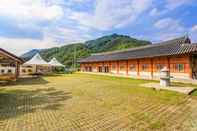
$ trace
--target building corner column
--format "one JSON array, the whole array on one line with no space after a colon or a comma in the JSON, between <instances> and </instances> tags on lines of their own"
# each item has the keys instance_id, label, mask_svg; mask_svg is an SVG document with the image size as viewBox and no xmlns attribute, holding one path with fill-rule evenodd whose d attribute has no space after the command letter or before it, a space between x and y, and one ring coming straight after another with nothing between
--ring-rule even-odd
<instances>
[{"instance_id":1,"label":"building corner column","mask_svg":"<svg viewBox=\"0 0 197 131\"><path fill-rule=\"evenodd\" d=\"M109 73L111 73L111 65L112 67L111 61L109 61Z\"/></svg>"},{"instance_id":2,"label":"building corner column","mask_svg":"<svg viewBox=\"0 0 197 131\"><path fill-rule=\"evenodd\" d=\"M17 61L15 64L16 69L15 67L15 79L17 79L19 75L19 69L20 71L19 64Z\"/></svg>"},{"instance_id":3,"label":"building corner column","mask_svg":"<svg viewBox=\"0 0 197 131\"><path fill-rule=\"evenodd\" d=\"M193 67L192 69L193 65L193 59L191 55L190 55L188 59L189 60L188 64L189 62L189 78L192 79L193 79Z\"/></svg>"},{"instance_id":4,"label":"building corner column","mask_svg":"<svg viewBox=\"0 0 197 131\"><path fill-rule=\"evenodd\" d=\"M153 79L153 59L151 57L151 79Z\"/></svg>"},{"instance_id":5,"label":"building corner column","mask_svg":"<svg viewBox=\"0 0 197 131\"><path fill-rule=\"evenodd\" d=\"M138 59L137 62L137 76L140 76L140 63Z\"/></svg>"},{"instance_id":6,"label":"building corner column","mask_svg":"<svg viewBox=\"0 0 197 131\"><path fill-rule=\"evenodd\" d=\"M171 58L167 57L167 68L169 69L169 73L171 73L170 64L170 59Z\"/></svg>"},{"instance_id":7,"label":"building corner column","mask_svg":"<svg viewBox=\"0 0 197 131\"><path fill-rule=\"evenodd\" d=\"M129 67L128 63L129 63L127 59L126 64L126 74L128 77L128 72L129 68L128 70Z\"/></svg>"},{"instance_id":8,"label":"building corner column","mask_svg":"<svg viewBox=\"0 0 197 131\"><path fill-rule=\"evenodd\" d=\"M119 61L117 61L117 74L119 74Z\"/></svg>"},{"instance_id":9,"label":"building corner column","mask_svg":"<svg viewBox=\"0 0 197 131\"><path fill-rule=\"evenodd\" d=\"M102 73L106 72L105 71L105 64L106 63L102 62Z\"/></svg>"}]
</instances>

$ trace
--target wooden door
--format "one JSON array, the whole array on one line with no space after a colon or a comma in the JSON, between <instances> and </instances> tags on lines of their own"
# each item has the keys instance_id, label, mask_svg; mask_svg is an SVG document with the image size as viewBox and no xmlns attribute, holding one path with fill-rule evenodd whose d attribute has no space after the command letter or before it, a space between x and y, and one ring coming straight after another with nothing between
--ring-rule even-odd
<instances>
[{"instance_id":1,"label":"wooden door","mask_svg":"<svg viewBox=\"0 0 197 131\"><path fill-rule=\"evenodd\" d=\"M193 78L196 79L197 79L197 54L195 54L194 56L193 54L192 63L193 63L192 66L192 70Z\"/></svg>"}]
</instances>

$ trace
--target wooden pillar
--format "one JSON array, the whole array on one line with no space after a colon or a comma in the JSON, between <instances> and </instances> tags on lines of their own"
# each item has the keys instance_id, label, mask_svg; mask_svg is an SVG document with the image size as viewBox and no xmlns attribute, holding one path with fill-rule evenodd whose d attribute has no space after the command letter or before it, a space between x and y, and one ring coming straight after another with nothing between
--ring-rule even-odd
<instances>
[{"instance_id":1,"label":"wooden pillar","mask_svg":"<svg viewBox=\"0 0 197 131\"><path fill-rule=\"evenodd\" d=\"M36 73L38 73L38 66L36 64L35 67Z\"/></svg>"},{"instance_id":2,"label":"wooden pillar","mask_svg":"<svg viewBox=\"0 0 197 131\"><path fill-rule=\"evenodd\" d=\"M80 73L82 70L82 64L80 64ZM52 70L53 72L53 69Z\"/></svg>"},{"instance_id":3,"label":"wooden pillar","mask_svg":"<svg viewBox=\"0 0 197 131\"><path fill-rule=\"evenodd\" d=\"M170 57L167 57L168 64L167 62L168 66L167 68L169 69L169 72L171 72L170 65Z\"/></svg>"},{"instance_id":4,"label":"wooden pillar","mask_svg":"<svg viewBox=\"0 0 197 131\"><path fill-rule=\"evenodd\" d=\"M111 61L109 61L109 73L111 73Z\"/></svg>"},{"instance_id":5,"label":"wooden pillar","mask_svg":"<svg viewBox=\"0 0 197 131\"><path fill-rule=\"evenodd\" d=\"M151 57L151 79L153 79L153 59Z\"/></svg>"},{"instance_id":6,"label":"wooden pillar","mask_svg":"<svg viewBox=\"0 0 197 131\"><path fill-rule=\"evenodd\" d=\"M20 67L19 69L19 63L17 61L15 64L15 78L17 79L19 75L19 71Z\"/></svg>"},{"instance_id":7,"label":"wooden pillar","mask_svg":"<svg viewBox=\"0 0 197 131\"><path fill-rule=\"evenodd\" d=\"M140 63L138 58L137 63L137 75L140 76Z\"/></svg>"},{"instance_id":8,"label":"wooden pillar","mask_svg":"<svg viewBox=\"0 0 197 131\"><path fill-rule=\"evenodd\" d=\"M15 62L15 77L17 80L18 74L18 72L17 74L18 70L18 64L19 63Z\"/></svg>"},{"instance_id":9,"label":"wooden pillar","mask_svg":"<svg viewBox=\"0 0 197 131\"><path fill-rule=\"evenodd\" d=\"M117 61L117 74L119 74L119 61Z\"/></svg>"},{"instance_id":10,"label":"wooden pillar","mask_svg":"<svg viewBox=\"0 0 197 131\"><path fill-rule=\"evenodd\" d=\"M128 63L128 59L126 62L126 75L128 75L128 70L129 66Z\"/></svg>"},{"instance_id":11,"label":"wooden pillar","mask_svg":"<svg viewBox=\"0 0 197 131\"><path fill-rule=\"evenodd\" d=\"M106 72L105 71L104 62L102 62L102 73Z\"/></svg>"},{"instance_id":12,"label":"wooden pillar","mask_svg":"<svg viewBox=\"0 0 197 131\"><path fill-rule=\"evenodd\" d=\"M193 79L193 60L192 56L193 55L189 56L188 60L189 60L188 64L189 62L189 75L190 79Z\"/></svg>"},{"instance_id":13,"label":"wooden pillar","mask_svg":"<svg viewBox=\"0 0 197 131\"><path fill-rule=\"evenodd\" d=\"M95 64L96 72L98 72L98 65L96 61Z\"/></svg>"}]
</instances>

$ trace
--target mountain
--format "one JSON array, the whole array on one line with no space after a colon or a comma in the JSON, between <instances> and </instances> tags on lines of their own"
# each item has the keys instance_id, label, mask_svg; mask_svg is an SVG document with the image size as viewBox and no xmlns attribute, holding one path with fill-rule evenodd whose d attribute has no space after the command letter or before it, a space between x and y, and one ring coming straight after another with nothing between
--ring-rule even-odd
<instances>
[{"instance_id":1,"label":"mountain","mask_svg":"<svg viewBox=\"0 0 197 131\"><path fill-rule=\"evenodd\" d=\"M146 41L142 40L138 40L130 37L128 36L121 35L115 34L107 36L106 36L99 38L98 39L85 42L85 43L88 47L93 53L104 52L109 51L120 50L124 49L131 48L139 46L143 46L149 44L151 44L151 42Z\"/></svg>"},{"instance_id":2,"label":"mountain","mask_svg":"<svg viewBox=\"0 0 197 131\"><path fill-rule=\"evenodd\" d=\"M56 47L57 48L46 49L44 50L40 53L43 58L48 61L49 61L54 57L62 63L68 67L72 66L74 55L75 50L76 52L77 59L84 57L90 56L91 52L87 47L87 46L82 43L78 43L76 44L66 45L58 48Z\"/></svg>"},{"instance_id":3,"label":"mountain","mask_svg":"<svg viewBox=\"0 0 197 131\"><path fill-rule=\"evenodd\" d=\"M28 52L20 56L26 60L27 60L34 56L36 53L40 53L43 58L48 61L49 61L54 57L62 63L68 67L71 67L73 63L74 53L75 51L77 59L80 59L88 56L92 54L90 53L97 53L109 51L122 50L135 47L147 45L152 43L151 42L142 40L137 40L139 39L132 38L129 36L115 34L107 36L106 36L93 40L88 41L84 43L79 43L66 45L61 47L56 47L48 49L39 50L35 49Z\"/></svg>"},{"instance_id":4,"label":"mountain","mask_svg":"<svg viewBox=\"0 0 197 131\"><path fill-rule=\"evenodd\" d=\"M23 60L28 60L32 58L35 54L39 53L41 50L35 49L33 49L28 52L22 55L21 54L21 58L25 59Z\"/></svg>"}]
</instances>

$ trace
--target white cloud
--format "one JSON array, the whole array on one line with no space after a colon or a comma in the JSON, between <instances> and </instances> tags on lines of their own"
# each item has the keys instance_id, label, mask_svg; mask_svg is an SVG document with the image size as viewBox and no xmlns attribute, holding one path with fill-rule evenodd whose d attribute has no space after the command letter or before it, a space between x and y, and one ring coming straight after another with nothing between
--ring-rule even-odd
<instances>
[{"instance_id":1,"label":"white cloud","mask_svg":"<svg viewBox=\"0 0 197 131\"><path fill-rule=\"evenodd\" d=\"M165 0L163 9L160 9L156 7L151 10L149 14L151 16L158 16L165 15L165 14L170 12L177 8L182 7L180 6L191 5L197 5L195 2L195 0Z\"/></svg>"},{"instance_id":2,"label":"white cloud","mask_svg":"<svg viewBox=\"0 0 197 131\"><path fill-rule=\"evenodd\" d=\"M167 13L167 10L160 10L156 8L153 8L150 12L150 16L159 16L164 14Z\"/></svg>"},{"instance_id":3,"label":"white cloud","mask_svg":"<svg viewBox=\"0 0 197 131\"><path fill-rule=\"evenodd\" d=\"M90 39L91 38L92 38L87 31L88 30L82 30L82 28L66 28L58 27L60 28L52 29L48 29L45 33L45 35L49 37L57 40L61 40L65 43L72 43L83 42Z\"/></svg>"},{"instance_id":4,"label":"white cloud","mask_svg":"<svg viewBox=\"0 0 197 131\"><path fill-rule=\"evenodd\" d=\"M52 40L53 39L47 38L46 38L42 40L25 39L19 38L8 38L0 37L0 47L5 49L11 52L16 54L17 55L21 55L21 54L26 52L32 49L39 49L48 48L56 46L57 46L59 45Z\"/></svg>"},{"instance_id":5,"label":"white cloud","mask_svg":"<svg viewBox=\"0 0 197 131\"><path fill-rule=\"evenodd\" d=\"M178 32L183 31L186 29L182 26L181 26L180 22L177 20L175 20L171 18L163 18L165 19L161 19L157 21L154 25L155 28L156 26L156 28L168 31L180 31Z\"/></svg>"},{"instance_id":6,"label":"white cloud","mask_svg":"<svg viewBox=\"0 0 197 131\"><path fill-rule=\"evenodd\" d=\"M0 16L10 17L11 18L22 21L29 20L34 20L32 21L39 20L52 20L60 17L63 16L63 11L62 7L57 4L57 1L55 4L53 0L11 0L13 1L7 0L0 0Z\"/></svg>"},{"instance_id":7,"label":"white cloud","mask_svg":"<svg viewBox=\"0 0 197 131\"><path fill-rule=\"evenodd\" d=\"M191 28L191 32L197 32L197 25L195 25Z\"/></svg>"},{"instance_id":8,"label":"white cloud","mask_svg":"<svg viewBox=\"0 0 197 131\"><path fill-rule=\"evenodd\" d=\"M162 41L164 41L173 39L184 36L185 34L181 32L159 32L155 35L155 39L153 40L158 41L155 43Z\"/></svg>"},{"instance_id":9,"label":"white cloud","mask_svg":"<svg viewBox=\"0 0 197 131\"><path fill-rule=\"evenodd\" d=\"M74 26L70 25L69 20L64 19L67 22L61 22L65 24L59 24L60 21L56 21L52 22L49 24L44 26L42 25L37 24L36 22L43 21L52 21L61 18L62 21L65 16L62 15L68 15L64 13L68 13L72 10L65 7L63 8L64 1L62 0L11 0L13 1L5 0L0 0L0 17L5 17L3 16L10 18L16 23L12 24L18 27L18 28L25 29L37 30L43 34L43 39L26 38L22 38L23 36L19 38L12 38L8 37L0 36L0 47L19 55L32 49L41 49L48 48L56 46L60 46L64 44L68 44L78 42L82 42L92 37L88 35L88 30L83 27ZM86 31L81 31L84 30ZM19 34L20 36L20 31Z\"/></svg>"},{"instance_id":10,"label":"white cloud","mask_svg":"<svg viewBox=\"0 0 197 131\"><path fill-rule=\"evenodd\" d=\"M181 24L180 21L170 18L165 18L161 19L156 22L155 22L153 26L157 29L153 35L151 35L155 37L153 39L156 41L160 41L172 39L177 37L181 37L185 35L186 35L186 34L188 30L188 29Z\"/></svg>"},{"instance_id":11,"label":"white cloud","mask_svg":"<svg viewBox=\"0 0 197 131\"><path fill-rule=\"evenodd\" d=\"M193 3L194 2L196 1L193 0L167 0L166 3L167 1L166 8L172 10L170 9L174 9L184 5L189 5Z\"/></svg>"},{"instance_id":12,"label":"white cloud","mask_svg":"<svg viewBox=\"0 0 197 131\"><path fill-rule=\"evenodd\" d=\"M70 0L70 2L72 2L83 3L91 0Z\"/></svg>"},{"instance_id":13,"label":"white cloud","mask_svg":"<svg viewBox=\"0 0 197 131\"><path fill-rule=\"evenodd\" d=\"M96 29L101 30L108 30L112 28L117 28L122 27L130 23L131 23L140 15L152 5L152 0L123 0L119 1L109 0L97 0L96 3L96 5L93 13L83 12L73 12L70 17L72 20L76 20L77 21L82 25Z\"/></svg>"},{"instance_id":14,"label":"white cloud","mask_svg":"<svg viewBox=\"0 0 197 131\"><path fill-rule=\"evenodd\" d=\"M197 42L197 25L193 25L195 26L192 26L189 32L190 36L191 36L193 41L196 42Z\"/></svg>"},{"instance_id":15,"label":"white cloud","mask_svg":"<svg viewBox=\"0 0 197 131\"><path fill-rule=\"evenodd\" d=\"M151 33L150 37L148 38L150 38L154 41L160 42L161 41L172 39L179 37L186 36L184 35L189 35L189 36L194 43L197 42L197 25L195 25L190 28L188 28L184 26L180 23L180 21L172 19L173 18L166 18L162 19L158 21L154 24L154 27L158 29L154 32L156 33Z\"/></svg>"},{"instance_id":16,"label":"white cloud","mask_svg":"<svg viewBox=\"0 0 197 131\"><path fill-rule=\"evenodd\" d=\"M89 34L81 31L81 30L69 28L57 28L53 29L46 29L43 31L44 35L44 38L40 40L35 39L19 38L10 38L0 37L0 47L5 49L18 55L20 55L30 50L35 49L43 49L60 46L73 43L82 42L83 42L92 38Z\"/></svg>"}]
</instances>

